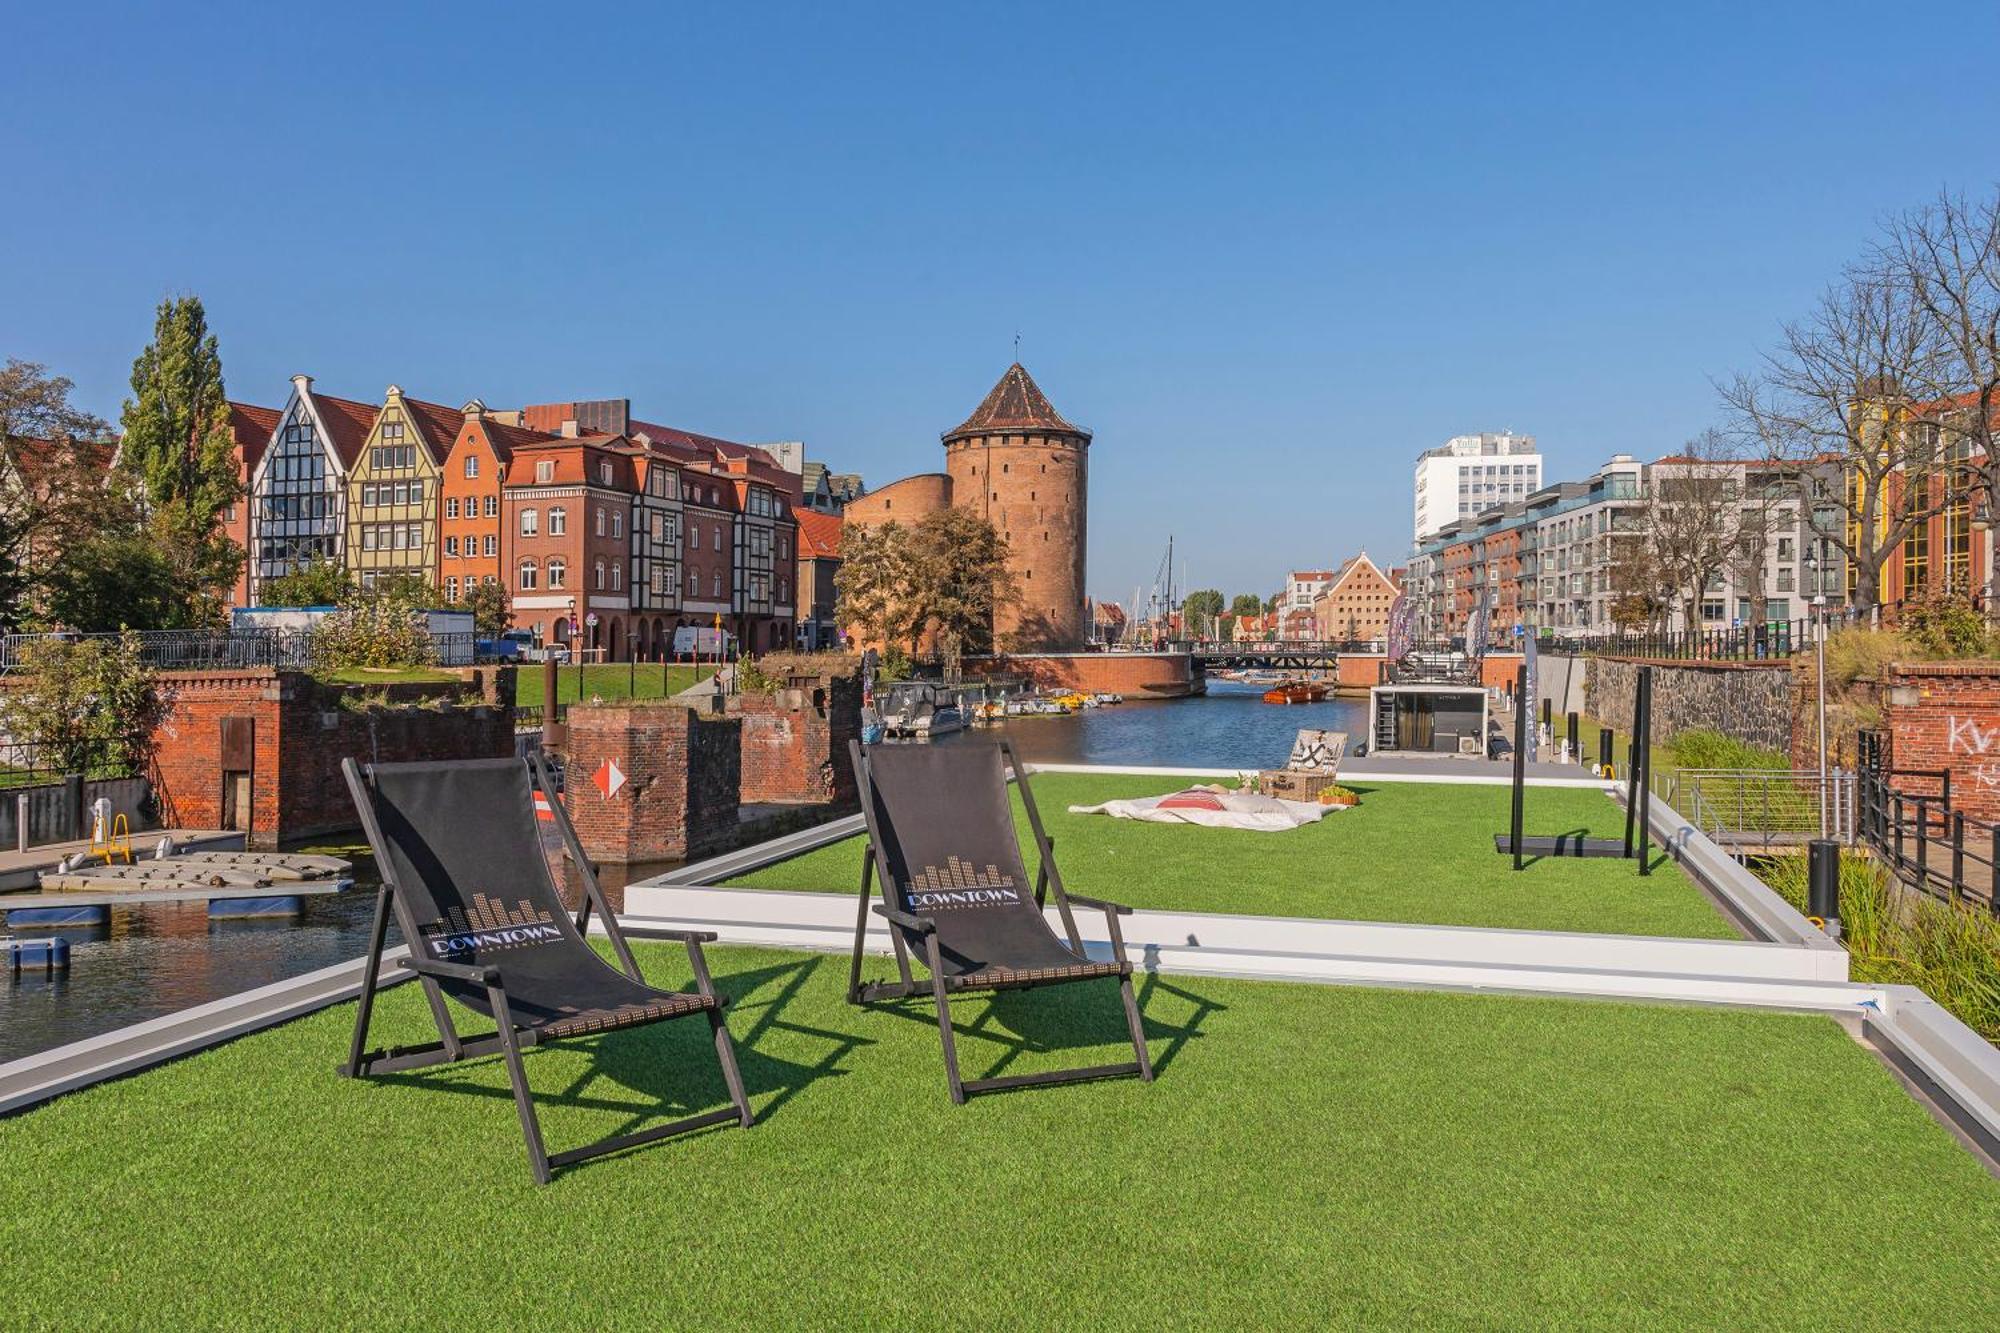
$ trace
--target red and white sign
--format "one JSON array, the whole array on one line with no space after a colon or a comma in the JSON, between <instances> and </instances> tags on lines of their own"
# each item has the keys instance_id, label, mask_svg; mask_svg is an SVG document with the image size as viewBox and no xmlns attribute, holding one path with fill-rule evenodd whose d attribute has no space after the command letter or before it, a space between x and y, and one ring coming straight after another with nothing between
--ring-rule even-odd
<instances>
[{"instance_id":1,"label":"red and white sign","mask_svg":"<svg viewBox=\"0 0 2000 1333\"><path fill-rule=\"evenodd\" d=\"M626 782L626 775L613 761L607 758L592 776L592 780L606 800L613 798Z\"/></svg>"}]
</instances>

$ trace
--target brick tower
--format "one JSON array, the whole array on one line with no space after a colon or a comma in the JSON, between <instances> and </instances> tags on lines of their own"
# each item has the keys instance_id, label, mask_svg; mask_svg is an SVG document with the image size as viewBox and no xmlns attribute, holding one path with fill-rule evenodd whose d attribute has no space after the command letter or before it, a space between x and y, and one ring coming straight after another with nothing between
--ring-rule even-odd
<instances>
[{"instance_id":1,"label":"brick tower","mask_svg":"<svg viewBox=\"0 0 2000 1333\"><path fill-rule=\"evenodd\" d=\"M1084 605L1087 496L1087 453L1092 435L1059 415L1022 365L1012 364L970 418L942 436L953 504L985 516L1008 542L1020 603L996 615L996 641L1003 647L1016 637L1020 647L1061 650L1081 648L1087 633Z\"/></svg>"}]
</instances>

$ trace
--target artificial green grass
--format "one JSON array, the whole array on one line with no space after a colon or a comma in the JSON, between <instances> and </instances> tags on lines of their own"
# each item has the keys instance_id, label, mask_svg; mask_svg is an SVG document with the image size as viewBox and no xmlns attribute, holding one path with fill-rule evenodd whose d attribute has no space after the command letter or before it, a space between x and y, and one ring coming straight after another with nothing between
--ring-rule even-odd
<instances>
[{"instance_id":1,"label":"artificial green grass","mask_svg":"<svg viewBox=\"0 0 2000 1333\"><path fill-rule=\"evenodd\" d=\"M533 1187L500 1061L358 1082L335 1077L353 1015L347 1005L0 1123L0 1252L8 1256L11 1319L159 1327L1083 1327L1990 1327L2000 1314L1991 1258L2000 1246L2000 1186L1831 1021L1814 1016L1162 977L1140 983L1159 1078L1010 1092L950 1105L928 1008L851 1009L839 957L714 949L758 1120L583 1165ZM727 1104L704 1023L693 1019L530 1052L525 1060L555 1147ZM959 1002L963 1067L973 1076L1119 1058L1123 1026L1112 987L1099 983ZM375 1039L411 1043L431 1036L416 989L385 995ZM686 984L679 948L641 947L649 977Z\"/></svg>"},{"instance_id":2,"label":"artificial green grass","mask_svg":"<svg viewBox=\"0 0 2000 1333\"><path fill-rule=\"evenodd\" d=\"M697 666L650 663L612 663L608 664L570 664L558 666L558 701L565 705L597 698L611 702L669 697L715 675L714 664ZM542 664L521 664L515 676L516 709L524 716L539 712L544 702L545 676Z\"/></svg>"},{"instance_id":3,"label":"artificial green grass","mask_svg":"<svg viewBox=\"0 0 2000 1333\"><path fill-rule=\"evenodd\" d=\"M1355 785L1363 803L1301 829L1272 833L1147 823L1068 814L1067 806L1178 790L1191 779L1049 772L1032 777L1034 794L1067 886L1081 893L1143 908L1263 915L1705 938L1737 938L1732 928L1672 862L1656 852L1651 877L1639 878L1635 861L1542 857L1520 872L1494 850L1493 835L1509 828L1509 787L1392 783ZM1597 791L1530 787L1526 795L1526 831L1546 835L1583 830L1596 837L1623 837L1623 811ZM863 841L857 838L739 877L732 886L853 892L858 888ZM1036 865L1016 798L1027 865Z\"/></svg>"}]
</instances>

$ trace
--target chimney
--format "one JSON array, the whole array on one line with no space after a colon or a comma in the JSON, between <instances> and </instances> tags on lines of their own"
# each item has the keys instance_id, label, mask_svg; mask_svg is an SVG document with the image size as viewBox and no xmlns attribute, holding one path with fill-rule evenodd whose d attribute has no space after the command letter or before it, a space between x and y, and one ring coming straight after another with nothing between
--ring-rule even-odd
<instances>
[{"instance_id":1,"label":"chimney","mask_svg":"<svg viewBox=\"0 0 2000 1333\"><path fill-rule=\"evenodd\" d=\"M561 424L560 434L563 438L572 439L578 438L580 434L579 422L573 418L564 420Z\"/></svg>"},{"instance_id":2,"label":"chimney","mask_svg":"<svg viewBox=\"0 0 2000 1333\"><path fill-rule=\"evenodd\" d=\"M295 390L302 396L309 396L314 382L313 377L302 373L291 376L291 380Z\"/></svg>"}]
</instances>

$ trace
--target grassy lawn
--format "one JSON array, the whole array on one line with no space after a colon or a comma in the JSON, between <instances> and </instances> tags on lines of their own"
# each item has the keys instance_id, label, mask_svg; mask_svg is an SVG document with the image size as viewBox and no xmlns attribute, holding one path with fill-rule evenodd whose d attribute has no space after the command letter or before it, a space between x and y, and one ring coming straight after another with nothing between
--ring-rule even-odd
<instances>
[{"instance_id":1,"label":"grassy lawn","mask_svg":"<svg viewBox=\"0 0 2000 1333\"><path fill-rule=\"evenodd\" d=\"M609 702L625 700L663 698L679 692L715 675L712 663L699 666L643 664L567 664L558 668L558 699L563 704L586 701L595 696ZM540 664L523 664L516 672L516 710L539 712L543 704L544 671Z\"/></svg>"},{"instance_id":2,"label":"grassy lawn","mask_svg":"<svg viewBox=\"0 0 2000 1333\"><path fill-rule=\"evenodd\" d=\"M448 672L424 668L382 668L348 667L322 673L321 679L338 684L379 685L398 683L463 683L460 677Z\"/></svg>"},{"instance_id":3,"label":"grassy lawn","mask_svg":"<svg viewBox=\"0 0 2000 1333\"><path fill-rule=\"evenodd\" d=\"M1830 1020L1812 1016L1210 980L1148 979L1141 990L1160 1078L991 1095L956 1108L946 1099L936 1032L924 1008L859 1011L843 1003L844 961L824 956L719 948L712 953L759 1121L591 1163L534 1188L498 1060L363 1083L336 1078L353 1010L338 1008L0 1123L0 1250L23 1278L18 1315L137 1326L838 1327L952 1323L978 1327L1179 1326L1977 1328L2000 1319L1991 1259L2000 1244L2000 1187ZM528 1053L546 1130L559 1146L726 1103L704 1024L694 1019ZM968 1074L1116 1058L1123 1024L1106 986L1018 993L958 1009ZM376 1040L428 1038L419 992L405 986L384 999ZM656 980L686 984L683 953L644 945L640 961Z\"/></svg>"},{"instance_id":4,"label":"grassy lawn","mask_svg":"<svg viewBox=\"0 0 2000 1333\"><path fill-rule=\"evenodd\" d=\"M1033 777L1034 791L1067 885L1088 895L1154 909L1708 938L1736 938L1735 932L1673 863L1657 855L1653 876L1641 880L1632 861L1542 858L1518 874L1493 849L1492 835L1508 828L1510 789L1503 787L1403 784L1357 785L1363 804L1298 830L1268 833L1143 823L1067 813L1067 806L1177 790L1187 779L1050 773ZM1623 837L1623 811L1594 790L1529 788L1525 823L1528 833L1553 834L1585 828L1592 836ZM747 875L731 883L751 887L855 892L863 843L856 838ZM1022 823L1024 853L1031 871L1036 864Z\"/></svg>"}]
</instances>

